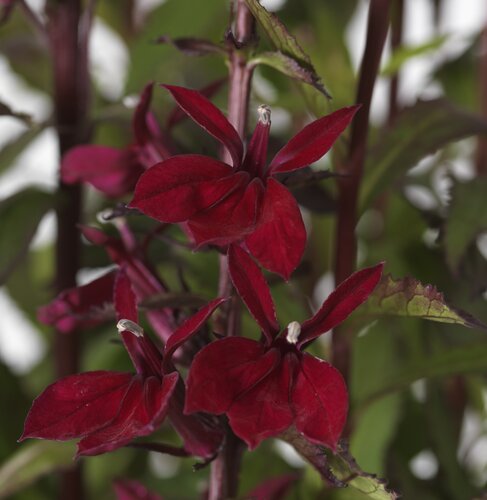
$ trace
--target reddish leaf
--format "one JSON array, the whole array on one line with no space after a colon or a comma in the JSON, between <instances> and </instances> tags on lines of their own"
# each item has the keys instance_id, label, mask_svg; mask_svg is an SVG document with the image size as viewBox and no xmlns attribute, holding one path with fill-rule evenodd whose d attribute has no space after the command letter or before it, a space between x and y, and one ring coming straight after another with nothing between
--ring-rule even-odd
<instances>
[{"instance_id":1,"label":"reddish leaf","mask_svg":"<svg viewBox=\"0 0 487 500\"><path fill-rule=\"evenodd\" d=\"M46 388L34 401L25 422L24 431L20 439L35 438L58 440L67 440L83 436L106 425L117 415L122 400L132 380L132 374L103 371L97 371L64 377Z\"/></svg>"},{"instance_id":2,"label":"reddish leaf","mask_svg":"<svg viewBox=\"0 0 487 500\"><path fill-rule=\"evenodd\" d=\"M331 147L340 135L347 127L360 106L350 106L352 107L343 108L317 120L308 125L295 135L276 155L271 162L269 169L269 175L298 169L308 165L320 159Z\"/></svg>"},{"instance_id":3,"label":"reddish leaf","mask_svg":"<svg viewBox=\"0 0 487 500\"><path fill-rule=\"evenodd\" d=\"M279 353L275 348L266 353L263 345L253 340L240 337L232 337L216 341L203 348L194 358L191 367L187 382L187 394L184 413L192 413L198 411L202 411L214 414L220 414L226 412L237 398L269 373L275 366L279 359Z\"/></svg>"},{"instance_id":4,"label":"reddish leaf","mask_svg":"<svg viewBox=\"0 0 487 500\"><path fill-rule=\"evenodd\" d=\"M119 480L114 483L114 489L116 494L117 500L164 500L161 496L155 493L150 491L143 485L137 481L133 480Z\"/></svg>"},{"instance_id":5,"label":"reddish leaf","mask_svg":"<svg viewBox=\"0 0 487 500\"><path fill-rule=\"evenodd\" d=\"M302 257L306 242L306 232L297 203L289 191L274 179L268 179L261 215L257 229L244 240L252 255L266 268L282 276L287 280L299 263Z\"/></svg>"},{"instance_id":6,"label":"reddish leaf","mask_svg":"<svg viewBox=\"0 0 487 500\"><path fill-rule=\"evenodd\" d=\"M269 343L270 343L279 331L279 325L277 321L274 304L267 284L262 273L258 267L245 251L236 245L231 245L228 252L228 258L229 270L232 281L238 293L246 305L252 315L263 331Z\"/></svg>"},{"instance_id":7,"label":"reddish leaf","mask_svg":"<svg viewBox=\"0 0 487 500\"><path fill-rule=\"evenodd\" d=\"M230 166L205 156L197 155L177 155L154 166L142 175L136 187L134 197L129 206L137 208L147 215L164 222L183 222L197 212L210 206L236 189L243 181L242 175L234 175Z\"/></svg>"},{"instance_id":8,"label":"reddish leaf","mask_svg":"<svg viewBox=\"0 0 487 500\"><path fill-rule=\"evenodd\" d=\"M298 431L304 434L306 438L312 442L324 445L334 450L336 449L337 443L345 424L348 407L348 396L345 383L340 373L328 363L305 353L301 359L300 368L295 379L292 394L292 404L295 416L294 422Z\"/></svg>"},{"instance_id":9,"label":"reddish leaf","mask_svg":"<svg viewBox=\"0 0 487 500\"><path fill-rule=\"evenodd\" d=\"M384 264L381 263L375 266L363 269L353 274L343 282L333 291L313 317L303 323L301 329L298 346L301 346L306 343L333 328L342 322L359 306L367 299L379 282Z\"/></svg>"},{"instance_id":10,"label":"reddish leaf","mask_svg":"<svg viewBox=\"0 0 487 500\"><path fill-rule=\"evenodd\" d=\"M236 130L228 121L221 111L217 108L205 97L197 91L180 87L169 85L163 85L172 95L181 108L197 123L209 133L222 143L228 150L233 160L234 167L238 168L241 164L243 153L243 144Z\"/></svg>"}]
</instances>

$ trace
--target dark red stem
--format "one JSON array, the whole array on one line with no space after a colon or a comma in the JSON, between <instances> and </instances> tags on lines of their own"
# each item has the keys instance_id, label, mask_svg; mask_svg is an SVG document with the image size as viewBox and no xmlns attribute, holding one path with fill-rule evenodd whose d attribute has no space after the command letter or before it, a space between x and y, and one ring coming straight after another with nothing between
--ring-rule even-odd
<instances>
[{"instance_id":1,"label":"dark red stem","mask_svg":"<svg viewBox=\"0 0 487 500\"><path fill-rule=\"evenodd\" d=\"M48 31L53 68L55 118L59 144L59 151L61 156L72 147L86 141L86 122L89 82L87 66L87 39L89 31L89 20L82 19L82 0L64 0L48 4ZM59 181L58 191L56 257L56 291L60 292L76 284L76 276L80 262L80 236L77 226L80 221L81 203L81 188L77 186L68 186ZM67 335L56 332L54 344L56 373L58 377L79 371L80 349L78 332ZM84 498L84 493L81 467L78 465L62 473L59 498L71 500L80 500Z\"/></svg>"},{"instance_id":2,"label":"dark red stem","mask_svg":"<svg viewBox=\"0 0 487 500\"><path fill-rule=\"evenodd\" d=\"M335 244L335 276L336 284L342 283L356 268L357 244L355 232L357 222L358 196L365 161L367 140L369 128L369 115L373 92L388 28L390 0L371 0L369 10L366 44L361 66L356 102L362 105L353 122L348 158L340 170L344 177L339 178L338 215ZM333 335L333 362L348 382L350 359L350 339L343 328L337 328Z\"/></svg>"}]
</instances>

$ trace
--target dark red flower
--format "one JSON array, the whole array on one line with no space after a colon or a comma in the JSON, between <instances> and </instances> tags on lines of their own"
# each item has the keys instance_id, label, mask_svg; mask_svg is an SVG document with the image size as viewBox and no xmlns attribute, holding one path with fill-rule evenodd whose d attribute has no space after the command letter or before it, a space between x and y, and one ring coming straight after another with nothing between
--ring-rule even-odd
<instances>
[{"instance_id":1,"label":"dark red flower","mask_svg":"<svg viewBox=\"0 0 487 500\"><path fill-rule=\"evenodd\" d=\"M34 402L27 416L21 440L28 438L38 438L64 441L80 437L77 455L96 455L116 449L127 444L135 438L149 435L156 430L168 413L177 430L183 429L182 435L185 440L185 446L189 452L202 456L212 456L221 441L221 431L206 426L196 418L183 415L177 392L185 389L171 363L172 354L186 339L200 329L203 324L224 299L215 299L187 320L174 333L174 339L167 344L165 357L138 324L135 296L125 272L120 272L115 285L114 301L119 321L117 326L125 347L136 370L136 374L105 371L97 371L68 376L50 385Z\"/></svg>"},{"instance_id":2,"label":"dark red flower","mask_svg":"<svg viewBox=\"0 0 487 500\"><path fill-rule=\"evenodd\" d=\"M264 105L259 108L260 117L244 156L244 146L237 132L217 107L197 91L165 85L178 104L193 120L224 145L230 156L232 165L204 156L195 154L174 156L154 166L142 175L137 185L131 206L160 221L171 223L186 222L187 229L197 245L210 244L225 246L234 242L243 242L252 255L266 268L288 278L300 261L305 247L306 233L297 203L289 191L273 177L277 174L302 168L320 159L330 148L352 119L358 106L343 108L308 125L290 140L275 156L267 167L267 149L270 124L270 109Z\"/></svg>"},{"instance_id":3,"label":"dark red flower","mask_svg":"<svg viewBox=\"0 0 487 500\"><path fill-rule=\"evenodd\" d=\"M185 411L189 413L200 411L216 414L226 413L233 431L253 449L265 438L278 435L293 425L308 441L335 449L346 420L348 402L346 386L339 372L328 363L301 351L311 342L346 319L352 311L366 300L380 279L383 264L362 270L349 277L328 297L314 316L300 325L294 320L280 333L269 288L260 270L247 253L234 244L229 250L229 264L232 280L239 294L263 332L262 342L240 337L232 337L216 341L202 349L193 361L187 382L187 397Z\"/></svg>"},{"instance_id":4,"label":"dark red flower","mask_svg":"<svg viewBox=\"0 0 487 500\"><path fill-rule=\"evenodd\" d=\"M163 497L147 489L144 485L137 481L133 480L119 480L114 483L114 488L117 500L163 500Z\"/></svg>"}]
</instances>

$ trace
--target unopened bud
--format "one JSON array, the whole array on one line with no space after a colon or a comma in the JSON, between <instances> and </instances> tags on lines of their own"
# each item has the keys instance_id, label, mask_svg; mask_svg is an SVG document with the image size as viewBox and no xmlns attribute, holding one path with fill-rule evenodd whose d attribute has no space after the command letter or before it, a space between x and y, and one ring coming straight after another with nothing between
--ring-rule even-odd
<instances>
[{"instance_id":1,"label":"unopened bud","mask_svg":"<svg viewBox=\"0 0 487 500\"><path fill-rule=\"evenodd\" d=\"M124 331L127 331L131 333L137 337L143 337L144 332L142 327L136 323L130 320L126 319L121 319L117 324L117 328L120 334Z\"/></svg>"},{"instance_id":2,"label":"unopened bud","mask_svg":"<svg viewBox=\"0 0 487 500\"><path fill-rule=\"evenodd\" d=\"M288 325L287 329L287 333L286 340L291 344L296 344L298 340L298 338L301 332L301 326L297 321L293 321Z\"/></svg>"}]
</instances>

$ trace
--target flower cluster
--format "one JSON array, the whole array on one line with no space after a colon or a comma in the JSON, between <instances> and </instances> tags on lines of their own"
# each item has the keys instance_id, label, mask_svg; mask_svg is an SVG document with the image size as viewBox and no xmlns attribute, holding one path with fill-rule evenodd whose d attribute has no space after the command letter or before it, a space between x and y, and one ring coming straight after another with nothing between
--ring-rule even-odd
<instances>
[{"instance_id":1,"label":"flower cluster","mask_svg":"<svg viewBox=\"0 0 487 500\"><path fill-rule=\"evenodd\" d=\"M117 269L84 286L67 290L39 311L39 319L65 333L112 319L115 311L117 329L134 368L134 373L101 371L70 375L50 385L34 402L26 420L22 439L33 437L58 440L79 439L77 455L94 455L111 451L153 433L167 417L183 440L185 453L211 459L222 444L224 424L220 416L225 414L232 431L252 449L265 439L292 428L308 441L335 449L346 420L348 402L346 385L339 372L328 363L304 351L316 338L340 324L369 296L380 279L382 264L359 271L340 284L310 319L280 328L269 288L258 264L288 280L302 258L307 236L296 200L278 175L303 168L323 157L351 121L358 107L343 108L306 126L266 163L271 120L269 107L259 107L259 119L247 147L224 115L202 93L176 86L165 86L182 110L224 146L229 163L198 154L174 154L173 146L161 131L149 109L153 84L144 89L133 120L135 143L122 150L97 146L75 147L63 158L62 173L65 182L87 182L114 198L135 191L129 206L163 223L179 223L196 247L214 245L227 256L231 282L262 332L259 341L241 335L212 340L210 335L200 335L211 315L228 297L216 298L192 314L182 316L167 306L146 311L146 317L157 338L153 339L142 329L137 305L152 296L168 292L168 287L151 267L128 226L118 225L121 239L90 227L81 228L89 242L104 247ZM186 381L179 372L180 365L190 366Z\"/></svg>"}]
</instances>

